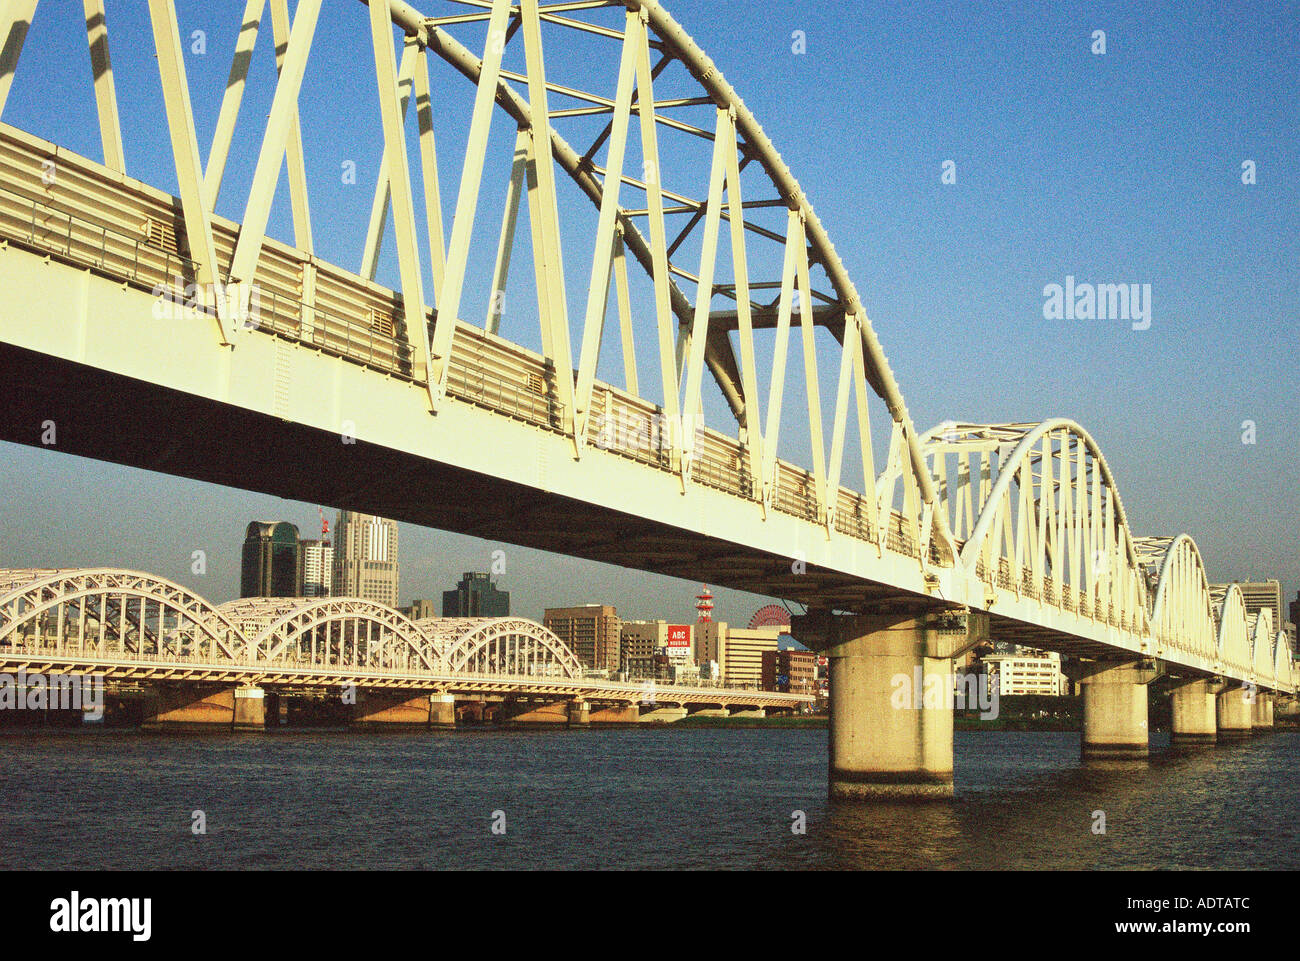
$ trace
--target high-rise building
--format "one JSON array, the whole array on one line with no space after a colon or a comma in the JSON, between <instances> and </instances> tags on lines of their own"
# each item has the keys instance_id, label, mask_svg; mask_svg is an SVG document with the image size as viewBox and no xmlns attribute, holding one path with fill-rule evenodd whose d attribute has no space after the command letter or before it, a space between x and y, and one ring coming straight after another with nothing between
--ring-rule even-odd
<instances>
[{"instance_id":1,"label":"high-rise building","mask_svg":"<svg viewBox=\"0 0 1300 961\"><path fill-rule=\"evenodd\" d=\"M301 597L301 586L299 567L299 539L297 526L286 522L253 522L248 525L242 551L241 574L241 597Z\"/></svg>"},{"instance_id":2,"label":"high-rise building","mask_svg":"<svg viewBox=\"0 0 1300 961\"><path fill-rule=\"evenodd\" d=\"M786 649L763 651L761 665L762 690L789 693L815 693L818 688L816 674L817 658L814 652Z\"/></svg>"},{"instance_id":3,"label":"high-rise building","mask_svg":"<svg viewBox=\"0 0 1300 961\"><path fill-rule=\"evenodd\" d=\"M694 649L696 662L703 666L709 662L717 662L721 683L726 687L747 688L759 688L762 680L762 660L765 651L776 651L783 629L778 626L767 627L750 630L730 627L726 622L699 620L694 627Z\"/></svg>"},{"instance_id":4,"label":"high-rise building","mask_svg":"<svg viewBox=\"0 0 1300 961\"><path fill-rule=\"evenodd\" d=\"M654 677L655 673L655 655L667 644L667 622L662 620L652 621L622 621L620 628L620 671L630 678Z\"/></svg>"},{"instance_id":5,"label":"high-rise building","mask_svg":"<svg viewBox=\"0 0 1300 961\"><path fill-rule=\"evenodd\" d=\"M544 613L544 625L561 639L586 667L596 671L615 671L619 669L621 629L621 622L615 607L606 605L586 605L578 607L547 609Z\"/></svg>"},{"instance_id":6,"label":"high-rise building","mask_svg":"<svg viewBox=\"0 0 1300 961\"><path fill-rule=\"evenodd\" d=\"M369 600L397 608L399 595L398 530L395 522L371 515L341 510L335 526L333 592L335 597L355 597Z\"/></svg>"},{"instance_id":7,"label":"high-rise building","mask_svg":"<svg viewBox=\"0 0 1300 961\"><path fill-rule=\"evenodd\" d=\"M442 617L508 617L510 612L509 592L498 590L487 573L466 572L454 590L443 592Z\"/></svg>"},{"instance_id":8,"label":"high-rise building","mask_svg":"<svg viewBox=\"0 0 1300 961\"><path fill-rule=\"evenodd\" d=\"M1248 622L1252 621L1261 609L1269 609L1274 634L1283 628L1281 583L1276 579L1267 579L1262 581L1244 581L1236 582L1242 593ZM1212 585L1212 587L1225 587L1229 585Z\"/></svg>"},{"instance_id":9,"label":"high-rise building","mask_svg":"<svg viewBox=\"0 0 1300 961\"><path fill-rule=\"evenodd\" d=\"M334 553L331 540L301 540L299 547L299 582L301 586L301 597L329 597L332 589Z\"/></svg>"}]
</instances>

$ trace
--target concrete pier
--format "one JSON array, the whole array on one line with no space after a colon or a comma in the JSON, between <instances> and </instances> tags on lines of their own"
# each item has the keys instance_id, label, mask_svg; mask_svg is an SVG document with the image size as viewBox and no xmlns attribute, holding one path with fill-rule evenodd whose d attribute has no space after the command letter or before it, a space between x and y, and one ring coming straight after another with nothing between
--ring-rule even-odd
<instances>
[{"instance_id":1,"label":"concrete pier","mask_svg":"<svg viewBox=\"0 0 1300 961\"><path fill-rule=\"evenodd\" d=\"M1252 734L1272 733L1274 726L1274 700L1272 694L1257 693L1253 703L1252 718Z\"/></svg>"},{"instance_id":2,"label":"concrete pier","mask_svg":"<svg viewBox=\"0 0 1300 961\"><path fill-rule=\"evenodd\" d=\"M669 706L641 712L639 718L639 723L646 724L663 724L674 723L688 716L688 711L685 707Z\"/></svg>"},{"instance_id":3,"label":"concrete pier","mask_svg":"<svg viewBox=\"0 0 1300 961\"><path fill-rule=\"evenodd\" d=\"M830 665L829 793L833 800L924 800L949 798L953 792L953 719L949 695L940 706L925 707L925 694L934 688L952 695L951 658L927 657L927 638L924 622L904 615L877 615L834 618L826 650Z\"/></svg>"},{"instance_id":4,"label":"concrete pier","mask_svg":"<svg viewBox=\"0 0 1300 961\"><path fill-rule=\"evenodd\" d=\"M1171 735L1171 746L1184 746L1214 744L1217 739L1216 694L1211 688L1211 681L1203 679L1196 681L1182 682L1171 691L1172 726Z\"/></svg>"},{"instance_id":5,"label":"concrete pier","mask_svg":"<svg viewBox=\"0 0 1300 961\"><path fill-rule=\"evenodd\" d=\"M248 686L217 687L190 683L159 684L144 697L142 728L147 729L178 731L222 730L257 731L265 730L265 708L264 691L260 688Z\"/></svg>"},{"instance_id":6,"label":"concrete pier","mask_svg":"<svg viewBox=\"0 0 1300 961\"><path fill-rule=\"evenodd\" d=\"M397 693L365 691L360 696L354 708L352 723L353 727L379 729L399 726L416 727L455 727L455 704L452 695L435 695L423 694L412 696L406 693Z\"/></svg>"},{"instance_id":7,"label":"concrete pier","mask_svg":"<svg viewBox=\"0 0 1300 961\"><path fill-rule=\"evenodd\" d=\"M1140 760L1149 756L1148 702L1148 686L1154 672L1135 663L1109 666L1098 662L1081 679L1083 690L1083 713L1082 756L1083 760Z\"/></svg>"},{"instance_id":8,"label":"concrete pier","mask_svg":"<svg viewBox=\"0 0 1300 961\"><path fill-rule=\"evenodd\" d=\"M1253 715L1253 699L1250 689L1238 686L1232 686L1218 694L1216 707L1218 736L1219 741L1244 739L1251 736Z\"/></svg>"},{"instance_id":9,"label":"concrete pier","mask_svg":"<svg viewBox=\"0 0 1300 961\"><path fill-rule=\"evenodd\" d=\"M590 720L590 708L589 703L583 700L573 700L568 703L568 727L585 727L589 726Z\"/></svg>"},{"instance_id":10,"label":"concrete pier","mask_svg":"<svg viewBox=\"0 0 1300 961\"><path fill-rule=\"evenodd\" d=\"M594 726L599 725L626 725L638 723L640 718L640 705L634 703L629 705L622 705L608 706L589 712L589 723Z\"/></svg>"},{"instance_id":11,"label":"concrete pier","mask_svg":"<svg viewBox=\"0 0 1300 961\"><path fill-rule=\"evenodd\" d=\"M265 692L260 687L243 686L233 689L233 729L237 731L244 730L248 731L265 730L266 726L265 701Z\"/></svg>"},{"instance_id":12,"label":"concrete pier","mask_svg":"<svg viewBox=\"0 0 1300 961\"><path fill-rule=\"evenodd\" d=\"M503 704L503 712L498 718L500 725L512 727L543 727L566 726L571 722L570 701L566 699L549 702L519 701L509 700Z\"/></svg>"}]
</instances>

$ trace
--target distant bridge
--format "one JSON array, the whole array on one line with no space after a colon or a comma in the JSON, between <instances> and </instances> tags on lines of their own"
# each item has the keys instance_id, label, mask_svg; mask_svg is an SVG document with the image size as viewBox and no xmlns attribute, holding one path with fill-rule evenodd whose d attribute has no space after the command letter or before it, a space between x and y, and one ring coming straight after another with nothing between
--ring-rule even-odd
<instances>
[{"instance_id":1,"label":"distant bridge","mask_svg":"<svg viewBox=\"0 0 1300 961\"><path fill-rule=\"evenodd\" d=\"M0 670L32 674L100 676L109 681L154 684L200 684L289 691L417 692L452 702L487 697L611 704L629 708L725 711L773 709L796 710L813 701L812 695L674 684L641 679L622 682L587 678L578 657L545 627L521 618L430 619L414 622L385 605L354 598L249 598L214 606L178 584L141 572L99 568L79 570L0 570Z\"/></svg>"},{"instance_id":2,"label":"distant bridge","mask_svg":"<svg viewBox=\"0 0 1300 961\"><path fill-rule=\"evenodd\" d=\"M658 2L462 0L455 14L432 19L401 0L331 7L333 17L368 17L367 81L377 82L380 172L357 271L317 257L306 179L298 99L318 29L321 0L299 0L291 23L286 0L248 0L208 157L200 157L174 3L149 0L151 36L130 38L156 53L178 198L128 175L102 4L87 0L87 31L103 163L0 123L0 360L12 374L1 383L0 438L37 446L56 424L56 449L650 571L683 576L807 604L794 629L832 658L831 790L843 796L951 792L951 716L888 709L891 679L918 666L930 677L985 635L1070 654L1085 691L1084 755L1105 758L1146 756L1146 686L1161 677L1176 686L1175 731L1193 738L1262 725L1275 696L1294 696L1297 680L1287 639L1265 615L1248 621L1236 592L1214 598L1192 538L1138 538L1098 444L1074 421L915 428L856 288L803 190L741 98ZM254 50L268 9L278 57L269 116L252 118L262 142L247 199L235 221L215 213ZM470 266L485 172L510 172L491 271ZM0 113L14 81L36 0L10 0L0 22ZM810 468L779 457L787 369L803 383ZM437 150L438 106L461 96L471 115L463 156ZM282 166L287 167L293 243L265 235ZM393 292L373 280L390 209L402 289ZM531 258L536 312L505 299L513 264ZM706 371L735 424L724 433L701 423ZM872 441L871 407L889 417L889 448L878 457ZM600 374L605 335L621 345L622 368ZM448 233L440 190L450 174L459 183ZM650 343L654 383L640 382L636 344ZM539 324L540 354L518 345L525 319ZM494 116L515 133L509 149L492 151ZM847 460L861 463L862 491L842 484ZM465 319L479 295L488 308L482 324ZM796 327L803 369L786 364ZM516 245L516 226L527 209L529 241ZM771 362L759 361L758 333L770 337ZM67 65L36 63L33 79ZM627 173L639 146L642 176ZM354 147L372 131L348 129Z\"/></svg>"}]
</instances>

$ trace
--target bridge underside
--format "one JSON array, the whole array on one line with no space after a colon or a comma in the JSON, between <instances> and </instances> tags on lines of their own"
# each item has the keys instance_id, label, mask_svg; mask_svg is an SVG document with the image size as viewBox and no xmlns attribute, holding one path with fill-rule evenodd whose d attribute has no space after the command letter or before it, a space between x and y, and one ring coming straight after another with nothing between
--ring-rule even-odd
<instances>
[{"instance_id":1,"label":"bridge underside","mask_svg":"<svg viewBox=\"0 0 1300 961\"><path fill-rule=\"evenodd\" d=\"M855 612L922 611L945 606L934 600L810 565L804 573L794 573L791 559L628 514L361 440L344 447L338 434L0 342L0 369L23 372L23 376L0 378L0 439L12 442L301 501L329 504L466 535L672 576L687 568L701 581L815 606ZM46 421L56 424L56 444L42 444Z\"/></svg>"}]
</instances>

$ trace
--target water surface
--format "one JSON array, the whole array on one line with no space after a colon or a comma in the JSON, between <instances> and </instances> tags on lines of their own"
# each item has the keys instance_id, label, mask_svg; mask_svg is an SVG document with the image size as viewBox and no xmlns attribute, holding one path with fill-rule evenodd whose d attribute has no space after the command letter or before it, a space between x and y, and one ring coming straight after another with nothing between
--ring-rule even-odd
<instances>
[{"instance_id":1,"label":"water surface","mask_svg":"<svg viewBox=\"0 0 1300 961\"><path fill-rule=\"evenodd\" d=\"M1100 769L1080 765L1077 733L957 732L955 799L922 806L843 806L826 801L826 731L744 729L556 731L463 730L435 733L282 732L246 735L172 735L132 731L10 732L0 737L0 867L141 869L696 868L975 868L1300 868L1300 782L1295 775L1300 733L1274 733L1243 743L1177 754L1157 735L1150 762ZM207 834L192 834L192 811L206 814ZM791 832L795 811L806 815L806 835ZM1094 833L1097 811L1104 812L1106 834Z\"/></svg>"}]
</instances>

